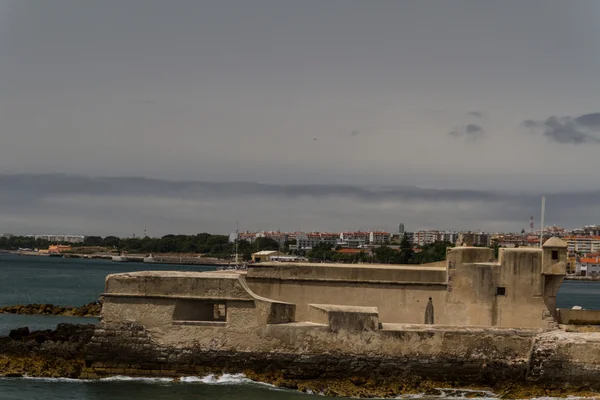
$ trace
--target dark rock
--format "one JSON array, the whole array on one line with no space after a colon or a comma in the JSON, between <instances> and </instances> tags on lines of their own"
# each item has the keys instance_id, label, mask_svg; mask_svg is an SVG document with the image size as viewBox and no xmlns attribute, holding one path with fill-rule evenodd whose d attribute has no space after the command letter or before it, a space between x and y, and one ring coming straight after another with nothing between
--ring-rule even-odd
<instances>
[{"instance_id":1,"label":"dark rock","mask_svg":"<svg viewBox=\"0 0 600 400\"><path fill-rule=\"evenodd\" d=\"M79 316L94 317L99 317L102 309L102 299L79 307L66 307L49 304L37 304L17 305L2 307L0 307L0 313L21 314L55 315Z\"/></svg>"},{"instance_id":2,"label":"dark rock","mask_svg":"<svg viewBox=\"0 0 600 400\"><path fill-rule=\"evenodd\" d=\"M20 340L25 337L29 336L30 332L28 327L24 327L20 328L14 329L9 332L9 338L13 339L14 340Z\"/></svg>"}]
</instances>

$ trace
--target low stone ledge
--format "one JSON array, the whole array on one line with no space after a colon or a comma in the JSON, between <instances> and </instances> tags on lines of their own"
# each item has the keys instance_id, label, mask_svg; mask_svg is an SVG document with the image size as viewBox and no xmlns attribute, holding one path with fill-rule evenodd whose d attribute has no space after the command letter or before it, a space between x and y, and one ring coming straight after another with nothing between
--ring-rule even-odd
<instances>
[{"instance_id":1,"label":"low stone ledge","mask_svg":"<svg viewBox=\"0 0 600 400\"><path fill-rule=\"evenodd\" d=\"M227 326L227 322L223 321L201 321L179 320L175 320L171 322L173 325L192 326L204 326L221 327L225 327Z\"/></svg>"}]
</instances>

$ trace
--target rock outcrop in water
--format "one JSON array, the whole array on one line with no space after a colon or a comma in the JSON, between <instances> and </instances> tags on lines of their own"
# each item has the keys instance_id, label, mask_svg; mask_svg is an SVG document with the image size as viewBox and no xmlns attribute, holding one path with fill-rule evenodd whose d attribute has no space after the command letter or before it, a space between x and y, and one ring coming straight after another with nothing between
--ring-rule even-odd
<instances>
[{"instance_id":1,"label":"rock outcrop in water","mask_svg":"<svg viewBox=\"0 0 600 400\"><path fill-rule=\"evenodd\" d=\"M95 325L59 324L55 330L44 330L30 332L28 328L19 328L11 331L8 337L0 337L0 376L13 377L27 376L46 377L58 377L79 378L85 366L85 347L92 337Z\"/></svg>"},{"instance_id":2,"label":"rock outcrop in water","mask_svg":"<svg viewBox=\"0 0 600 400\"><path fill-rule=\"evenodd\" d=\"M71 307L59 306L51 304L37 304L17 305L2 307L0 307L0 313L9 314L41 315L67 316L84 317L99 317L102 307L102 300L94 302L78 307Z\"/></svg>"}]
</instances>

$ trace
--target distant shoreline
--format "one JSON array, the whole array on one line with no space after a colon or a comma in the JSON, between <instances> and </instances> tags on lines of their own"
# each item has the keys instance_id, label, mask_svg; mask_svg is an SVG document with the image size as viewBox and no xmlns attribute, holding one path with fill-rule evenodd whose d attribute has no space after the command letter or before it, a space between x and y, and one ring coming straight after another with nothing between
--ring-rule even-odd
<instances>
[{"instance_id":1,"label":"distant shoreline","mask_svg":"<svg viewBox=\"0 0 600 400\"><path fill-rule=\"evenodd\" d=\"M65 253L58 257L67 258L94 259L100 259L123 263L134 262L140 263L155 264L190 265L217 266L223 266L234 265L233 261L223 260L213 258L187 255L183 256L173 254L159 255L150 257L140 254L128 254L124 255L101 253L92 254L70 253ZM51 255L32 251L1 250L0 253L24 256L47 257L52 257Z\"/></svg>"},{"instance_id":2,"label":"distant shoreline","mask_svg":"<svg viewBox=\"0 0 600 400\"><path fill-rule=\"evenodd\" d=\"M584 281L600 281L600 276L581 276L567 275L565 278L565 280Z\"/></svg>"}]
</instances>

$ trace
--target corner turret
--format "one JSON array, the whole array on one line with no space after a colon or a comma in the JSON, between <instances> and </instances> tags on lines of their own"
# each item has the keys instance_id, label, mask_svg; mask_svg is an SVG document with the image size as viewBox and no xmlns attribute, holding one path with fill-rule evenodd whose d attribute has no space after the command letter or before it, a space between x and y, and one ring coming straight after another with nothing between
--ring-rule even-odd
<instances>
[{"instance_id":1,"label":"corner turret","mask_svg":"<svg viewBox=\"0 0 600 400\"><path fill-rule=\"evenodd\" d=\"M542 257L542 273L544 277L544 300L550 314L554 320L557 320L556 305L556 296L566 274L567 254L567 243L556 237L552 237L543 244L542 248L543 252Z\"/></svg>"},{"instance_id":2,"label":"corner turret","mask_svg":"<svg viewBox=\"0 0 600 400\"><path fill-rule=\"evenodd\" d=\"M545 242L542 247L543 251L542 262L542 273L545 275L566 275L567 251L567 243L556 237L552 237Z\"/></svg>"}]
</instances>

